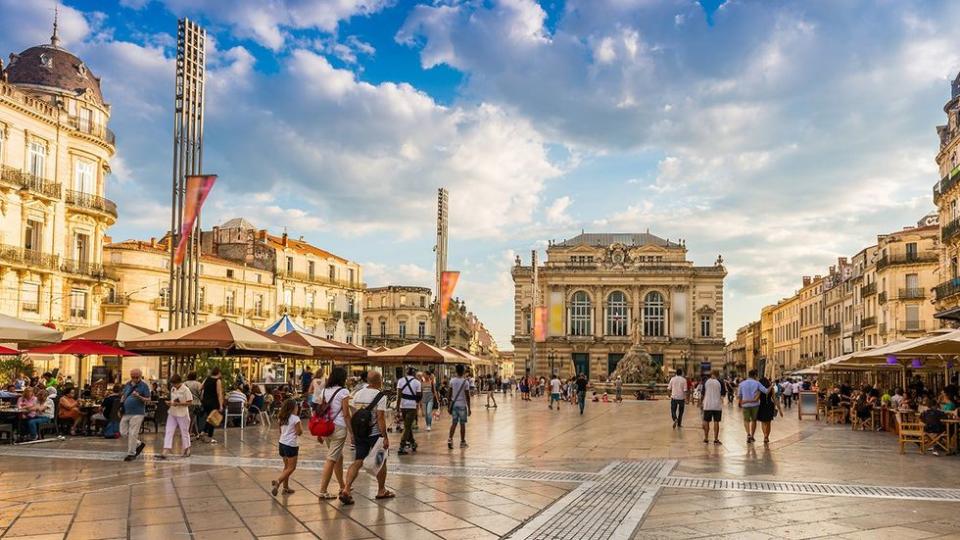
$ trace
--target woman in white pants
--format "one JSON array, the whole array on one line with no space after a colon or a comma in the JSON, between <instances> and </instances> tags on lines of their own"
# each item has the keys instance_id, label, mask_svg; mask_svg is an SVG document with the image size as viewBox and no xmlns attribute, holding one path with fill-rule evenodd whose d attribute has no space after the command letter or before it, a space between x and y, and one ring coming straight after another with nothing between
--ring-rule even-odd
<instances>
[{"instance_id":1,"label":"woman in white pants","mask_svg":"<svg viewBox=\"0 0 960 540\"><path fill-rule=\"evenodd\" d=\"M171 385L169 400L169 408L165 430L163 450L160 457L164 458L169 455L172 449L175 431L179 429L181 437L182 456L189 457L191 444L189 431L190 423L189 413L193 398L191 390L184 385L180 374L175 374L170 378Z\"/></svg>"}]
</instances>

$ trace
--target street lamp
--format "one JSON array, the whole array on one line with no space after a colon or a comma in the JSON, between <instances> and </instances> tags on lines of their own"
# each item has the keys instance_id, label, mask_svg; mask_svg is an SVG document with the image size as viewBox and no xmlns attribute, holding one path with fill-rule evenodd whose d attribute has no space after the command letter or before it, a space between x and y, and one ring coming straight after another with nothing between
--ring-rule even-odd
<instances>
[{"instance_id":1,"label":"street lamp","mask_svg":"<svg viewBox=\"0 0 960 540\"><path fill-rule=\"evenodd\" d=\"M556 354L553 350L548 352L547 357L550 368L551 377L556 374L555 370Z\"/></svg>"}]
</instances>

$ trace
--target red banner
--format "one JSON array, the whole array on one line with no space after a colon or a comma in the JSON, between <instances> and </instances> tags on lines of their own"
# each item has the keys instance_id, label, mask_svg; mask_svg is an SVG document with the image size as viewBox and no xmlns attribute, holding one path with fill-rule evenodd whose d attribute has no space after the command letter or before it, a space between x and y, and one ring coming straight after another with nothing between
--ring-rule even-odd
<instances>
[{"instance_id":1,"label":"red banner","mask_svg":"<svg viewBox=\"0 0 960 540\"><path fill-rule=\"evenodd\" d=\"M534 313L534 338L535 342L545 342L547 337L548 317L548 309L544 306L536 306Z\"/></svg>"},{"instance_id":2,"label":"red banner","mask_svg":"<svg viewBox=\"0 0 960 540\"><path fill-rule=\"evenodd\" d=\"M453 293L459 278L460 272L456 271L446 271L441 273L440 308L441 314L441 318L445 319L447 315L449 304L453 296Z\"/></svg>"},{"instance_id":3,"label":"red banner","mask_svg":"<svg viewBox=\"0 0 960 540\"><path fill-rule=\"evenodd\" d=\"M175 251L174 264L179 265L183 262L185 255L188 241L199 215L204 202L216 181L217 175L191 175L186 177L186 191L184 195L183 206L182 226L180 239Z\"/></svg>"}]
</instances>

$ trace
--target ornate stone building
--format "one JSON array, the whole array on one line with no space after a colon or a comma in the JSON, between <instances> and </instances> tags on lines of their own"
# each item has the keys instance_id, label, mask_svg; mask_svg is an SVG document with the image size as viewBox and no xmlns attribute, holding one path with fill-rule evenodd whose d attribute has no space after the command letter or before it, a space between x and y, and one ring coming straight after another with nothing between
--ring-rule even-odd
<instances>
[{"instance_id":1,"label":"ornate stone building","mask_svg":"<svg viewBox=\"0 0 960 540\"><path fill-rule=\"evenodd\" d=\"M772 367L774 376L796 369L799 364L800 348L800 305L799 296L795 295L782 300L775 305L771 314L773 325L773 334L772 357L768 359L768 369Z\"/></svg>"},{"instance_id":2,"label":"ornate stone building","mask_svg":"<svg viewBox=\"0 0 960 540\"><path fill-rule=\"evenodd\" d=\"M825 360L824 355L823 300L823 277L818 275L813 277L807 276L802 277L802 287L798 292L800 307L800 333L799 368L808 367Z\"/></svg>"},{"instance_id":3,"label":"ornate stone building","mask_svg":"<svg viewBox=\"0 0 960 540\"><path fill-rule=\"evenodd\" d=\"M940 144L936 159L941 179L933 187L933 199L938 209L941 240L942 244L939 266L939 284L933 289L937 319L952 321L955 325L960 319L960 235L960 74L951 84L951 96L943 109L947 117L947 123L937 127Z\"/></svg>"},{"instance_id":4,"label":"ornate stone building","mask_svg":"<svg viewBox=\"0 0 960 540\"><path fill-rule=\"evenodd\" d=\"M60 46L55 26L51 42L12 55L5 68L0 62L0 312L35 322L52 322L62 330L99 324L101 296L115 282L102 265L103 242L108 229L117 219L116 205L103 197L115 148L114 134L107 128L111 110L101 94L100 80L82 60Z\"/></svg>"},{"instance_id":5,"label":"ornate stone building","mask_svg":"<svg viewBox=\"0 0 960 540\"><path fill-rule=\"evenodd\" d=\"M717 369L722 367L724 355L723 322L723 285L726 271L720 258L711 266L696 266L686 258L687 250L684 243L671 242L648 233L630 234L607 234L583 233L569 240L548 244L546 262L537 266L537 301L548 313L546 341L536 344L536 358L531 357L534 307L533 266L522 264L519 258L512 271L515 288L515 314L513 342L517 374L522 374L527 364L535 375L548 375L553 369L565 377L583 371L594 381L607 377L636 339L654 359L668 369L679 367L698 372L704 361Z\"/></svg>"},{"instance_id":6,"label":"ornate stone building","mask_svg":"<svg viewBox=\"0 0 960 540\"><path fill-rule=\"evenodd\" d=\"M433 308L431 288L397 285L367 289L364 310L364 337L363 344L368 347L383 347L392 348L419 341L435 343L435 338L432 334Z\"/></svg>"}]
</instances>

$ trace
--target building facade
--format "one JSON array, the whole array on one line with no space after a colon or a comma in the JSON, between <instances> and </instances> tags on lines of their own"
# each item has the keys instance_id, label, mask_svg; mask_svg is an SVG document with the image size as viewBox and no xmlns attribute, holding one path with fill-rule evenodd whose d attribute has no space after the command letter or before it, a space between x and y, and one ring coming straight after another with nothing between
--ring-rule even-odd
<instances>
[{"instance_id":1,"label":"building facade","mask_svg":"<svg viewBox=\"0 0 960 540\"><path fill-rule=\"evenodd\" d=\"M938 277L938 282L933 291L937 318L949 322L955 326L960 320L960 269L957 264L960 259L960 74L951 84L951 96L943 109L947 117L947 123L936 127L940 144L936 158L940 179L933 187L933 199L938 211L941 246Z\"/></svg>"},{"instance_id":2,"label":"building facade","mask_svg":"<svg viewBox=\"0 0 960 540\"><path fill-rule=\"evenodd\" d=\"M423 287L394 285L367 289L365 298L363 344L368 347L383 347L392 348L420 341L435 343L435 338L432 332L433 310L432 289Z\"/></svg>"},{"instance_id":3,"label":"building facade","mask_svg":"<svg viewBox=\"0 0 960 540\"><path fill-rule=\"evenodd\" d=\"M830 358L853 352L852 333L852 313L853 299L852 268L846 257L839 257L837 265L832 265L824 279L823 291L824 297L824 329L826 356ZM844 330L848 326L851 330L846 338Z\"/></svg>"},{"instance_id":4,"label":"building facade","mask_svg":"<svg viewBox=\"0 0 960 540\"><path fill-rule=\"evenodd\" d=\"M60 329L81 328L99 323L101 297L115 282L103 265L103 241L117 217L116 204L103 197L115 148L114 134L107 128L111 111L102 94L99 79L82 60L61 47L55 30L50 42L10 56L10 64L0 67L0 313L39 323L51 322Z\"/></svg>"},{"instance_id":5,"label":"building facade","mask_svg":"<svg viewBox=\"0 0 960 540\"><path fill-rule=\"evenodd\" d=\"M723 318L723 288L726 271L720 258L711 266L696 266L686 258L687 251L684 243L671 242L648 233L630 234L607 234L585 233L563 242L548 244L546 261L536 267L537 289L534 295L534 266L523 264L518 257L512 272L515 288L514 346L516 369L519 374L528 366L532 374L544 376L555 370L563 376L584 373L595 380L606 378L634 343L638 343L665 369L683 368L698 373L704 363L720 369L724 361ZM548 313L543 342L537 344L533 355L533 318L539 306Z\"/></svg>"},{"instance_id":6,"label":"building facade","mask_svg":"<svg viewBox=\"0 0 960 540\"><path fill-rule=\"evenodd\" d=\"M818 275L813 277L807 276L802 277L802 288L798 291L800 316L800 334L799 367L803 368L811 366L824 360L823 293L823 278Z\"/></svg>"},{"instance_id":7,"label":"building facade","mask_svg":"<svg viewBox=\"0 0 960 540\"><path fill-rule=\"evenodd\" d=\"M773 368L773 374L780 374L797 369L800 359L800 296L796 294L788 298L782 300L774 306L771 314L773 325L773 334L772 357L768 362L768 366Z\"/></svg>"},{"instance_id":8,"label":"building facade","mask_svg":"<svg viewBox=\"0 0 960 540\"><path fill-rule=\"evenodd\" d=\"M275 284L273 304L277 305L276 314L289 316L316 335L349 343L362 343L363 328L361 324L365 286L360 265L310 244L301 237L297 239L290 238L286 233L276 236L256 227L246 219L236 218L201 234L202 252L252 268L269 271Z\"/></svg>"},{"instance_id":9,"label":"building facade","mask_svg":"<svg viewBox=\"0 0 960 540\"><path fill-rule=\"evenodd\" d=\"M932 290L936 287L940 252L940 231L935 219L931 225L928 220L923 220L915 227L906 228L900 231L878 237L878 258L875 265L878 290L877 297L878 308L877 339L873 345L881 345L901 340L918 337L941 326L935 317L935 307L930 298Z\"/></svg>"}]
</instances>

